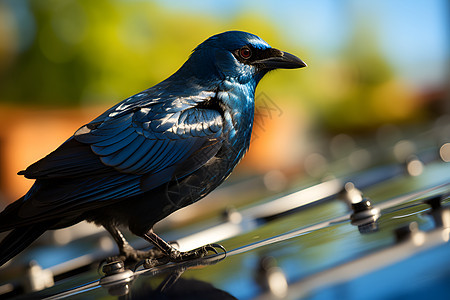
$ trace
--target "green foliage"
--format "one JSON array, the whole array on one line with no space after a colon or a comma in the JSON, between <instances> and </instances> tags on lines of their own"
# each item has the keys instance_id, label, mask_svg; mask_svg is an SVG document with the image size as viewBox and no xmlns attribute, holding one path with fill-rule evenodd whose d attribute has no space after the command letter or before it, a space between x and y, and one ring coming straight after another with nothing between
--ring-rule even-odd
<instances>
[{"instance_id":1,"label":"green foliage","mask_svg":"<svg viewBox=\"0 0 450 300\"><path fill-rule=\"evenodd\" d=\"M324 56L316 49L300 49L292 44L283 29L268 21L267 17L256 11L243 10L219 19L202 13L188 12L175 12L159 4L149 1L95 0L30 0L21 2L27 4L30 12L28 18L3 2L0 17L0 102L54 106L69 105L112 104L159 82L177 70L187 58L191 50L209 36L227 30L243 30L257 34L274 46L297 55L309 65L305 70L276 72L270 76L270 80L263 80L258 89L263 91L276 101L281 101L305 110L323 125L337 130L376 126L383 122L394 122L414 117L420 109L414 96L404 91L410 89L397 82L390 66L379 49L378 42L370 30L371 23L356 27L347 46L332 55ZM23 44L21 30L26 21L32 24L28 30L32 36L32 43L22 49L17 45ZM385 96L390 94L403 98L396 102ZM384 112L386 103L398 106ZM3 51L7 44L12 49ZM296 28L290 28L291 37Z\"/></svg>"},{"instance_id":2,"label":"green foliage","mask_svg":"<svg viewBox=\"0 0 450 300\"><path fill-rule=\"evenodd\" d=\"M82 1L68 0L64 1L38 0L29 2L35 25L34 42L22 53L17 53L16 61L3 74L0 81L0 101L29 104L58 105L116 102L130 95L155 84L177 70L188 57L191 50L206 38L219 32L234 29L247 30L260 34L275 44L279 40L273 27L258 16L244 13L232 21L232 26L202 15L173 13L151 2L141 1L108 1L104 0L92 1L86 0ZM18 17L16 25L21 21Z\"/></svg>"}]
</instances>

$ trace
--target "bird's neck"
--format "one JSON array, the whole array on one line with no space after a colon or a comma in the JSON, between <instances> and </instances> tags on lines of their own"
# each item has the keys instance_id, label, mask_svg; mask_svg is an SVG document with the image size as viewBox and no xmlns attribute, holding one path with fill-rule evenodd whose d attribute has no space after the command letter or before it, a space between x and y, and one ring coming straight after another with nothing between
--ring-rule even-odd
<instances>
[{"instance_id":1,"label":"bird's neck","mask_svg":"<svg viewBox=\"0 0 450 300\"><path fill-rule=\"evenodd\" d=\"M245 84L241 84L236 80L230 79L226 79L219 85L216 97L226 108L224 111L225 128L231 139L239 139L246 144L249 143L251 134L254 115L254 98L256 86L255 82L249 82Z\"/></svg>"}]
</instances>

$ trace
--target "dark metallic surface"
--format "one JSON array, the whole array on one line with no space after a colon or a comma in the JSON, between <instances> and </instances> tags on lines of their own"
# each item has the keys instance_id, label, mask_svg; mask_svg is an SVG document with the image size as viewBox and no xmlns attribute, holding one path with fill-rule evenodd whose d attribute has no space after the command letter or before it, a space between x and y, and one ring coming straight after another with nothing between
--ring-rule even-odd
<instances>
[{"instance_id":1,"label":"dark metallic surface","mask_svg":"<svg viewBox=\"0 0 450 300\"><path fill-rule=\"evenodd\" d=\"M448 299L450 295L450 243L450 167L436 155L424 160L422 152L417 155L424 164L421 173L414 176L407 172L403 163L378 164L365 170L340 174L334 178L299 185L284 194L261 199L251 204L229 209L219 217L210 217L164 233L165 239L176 241L175 245L181 249L191 249L207 243L220 243L228 252L181 263L172 263L146 269L143 262L137 265L135 270L122 270L121 266L113 264L104 270L116 278L98 271L101 261L115 252L111 249L80 256L75 254L62 262L48 263L38 255L37 264L54 276L54 286L38 291L23 290L23 272L0 284L0 295L11 298L82 299L163 299L180 297L184 299L393 299ZM63 252L67 254L81 245L92 243L102 235L98 234L94 238L75 241ZM27 257L23 256L16 264L12 264L0 272L2 276L13 273ZM427 148L426 157L435 150Z\"/></svg>"}]
</instances>

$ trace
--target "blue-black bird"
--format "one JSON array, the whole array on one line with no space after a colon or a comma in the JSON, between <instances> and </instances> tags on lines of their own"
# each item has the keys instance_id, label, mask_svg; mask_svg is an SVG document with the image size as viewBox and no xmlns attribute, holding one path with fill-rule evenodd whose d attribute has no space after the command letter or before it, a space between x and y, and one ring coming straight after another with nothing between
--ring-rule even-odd
<instances>
[{"instance_id":1,"label":"blue-black bird","mask_svg":"<svg viewBox=\"0 0 450 300\"><path fill-rule=\"evenodd\" d=\"M239 31L230 31L212 36L195 48L188 60L173 75L156 85L124 100L106 111L91 122L83 126L71 137L54 151L18 174L30 179L35 179L35 183L25 195L5 208L0 214L0 232L11 231L0 244L0 266L24 249L47 230L67 227L84 220L103 226L111 233L119 247L120 257L135 260L152 256L157 252L172 262L205 255L212 247L206 246L187 252L180 252L156 235L152 229L153 225L173 212L204 197L227 178L249 148L254 112L254 97L257 84L267 72L280 68L290 69L305 67L305 63L294 55L273 48L256 35ZM127 226L132 233L156 245L154 252L145 253L132 249L119 230L118 226Z\"/></svg>"}]
</instances>

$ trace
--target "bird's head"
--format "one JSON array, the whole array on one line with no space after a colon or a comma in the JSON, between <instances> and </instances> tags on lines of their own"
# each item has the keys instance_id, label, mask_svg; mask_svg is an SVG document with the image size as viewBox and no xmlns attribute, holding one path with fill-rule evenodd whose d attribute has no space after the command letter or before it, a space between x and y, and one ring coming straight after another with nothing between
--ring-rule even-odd
<instances>
[{"instance_id":1,"label":"bird's head","mask_svg":"<svg viewBox=\"0 0 450 300\"><path fill-rule=\"evenodd\" d=\"M190 58L183 66L180 70L183 73L187 72L194 76L203 80L226 79L236 80L242 84L245 84L251 81L257 84L262 77L269 71L280 68L289 69L306 67L306 65L302 60L293 55L274 48L257 36L246 32L238 31L229 31L212 36L195 48Z\"/></svg>"}]
</instances>

